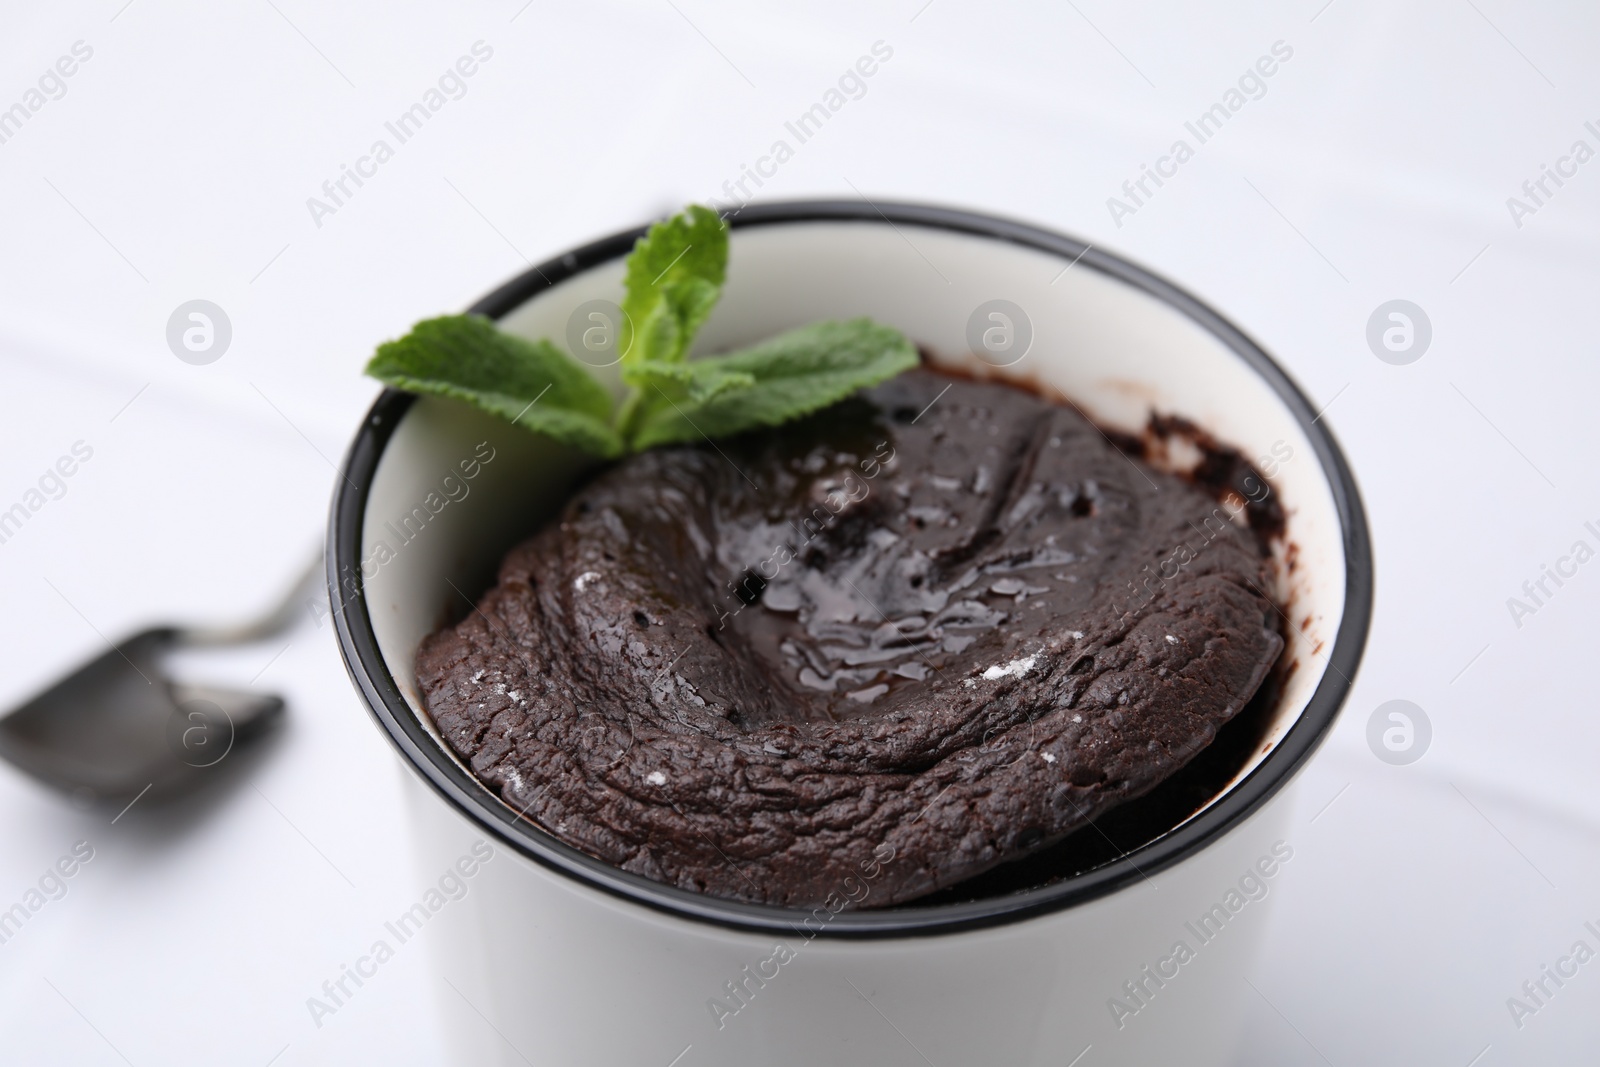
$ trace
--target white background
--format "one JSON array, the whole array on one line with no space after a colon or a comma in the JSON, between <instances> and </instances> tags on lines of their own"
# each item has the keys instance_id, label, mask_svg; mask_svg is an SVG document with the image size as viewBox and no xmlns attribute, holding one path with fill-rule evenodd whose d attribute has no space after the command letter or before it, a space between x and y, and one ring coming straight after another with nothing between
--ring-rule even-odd
<instances>
[{"instance_id":1,"label":"white background","mask_svg":"<svg viewBox=\"0 0 1600 1067\"><path fill-rule=\"evenodd\" d=\"M1600 563L1588 564L1518 628L1505 603L1597 523L1594 322L1600 240L1600 161L1587 164L1518 228L1505 202L1581 137L1600 150L1596 8L1490 0L1197 5L927 3L808 5L805 15L706 0L444 4L103 1L6 7L0 35L0 108L11 106L80 39L94 55L0 150L0 510L81 439L94 456L0 551L0 708L17 703L114 637L154 620L220 620L267 603L319 541L335 463L377 388L359 373L373 346L427 315L459 309L530 262L721 190L880 39L894 56L760 192L763 199L859 195L970 206L1068 232L1154 268L1207 300L1273 351L1319 407L1348 452L1366 499L1377 555L1376 613L1366 660L1338 727L1300 780L1294 860L1276 884L1269 953L1257 970L1246 1064L1583 1064L1600 1041L1600 962L1591 962L1519 1030L1505 1001L1600 920L1600 739L1592 671ZM356 699L326 626L205 665L210 677L281 691L291 703L285 730L235 765L229 781L177 808L80 809L0 765L0 907L9 906L75 841L90 840L96 857L0 951L0 1061L94 1064L432 1063L454 1027L479 1026L420 953L403 954L319 1030L304 1002L424 888L423 871L455 856L412 857L402 821L399 763ZM481 39L494 53L453 100L319 228L305 205L456 61ZM1159 155L1280 39L1294 56L1154 197L1117 225L1106 202ZM1368 314L1393 297L1417 302L1433 322L1432 347L1408 367L1380 363L1364 341ZM164 342L168 315L194 297L216 301L232 319L232 347L208 367L180 363ZM1424 707L1435 735L1421 762L1392 768L1366 748L1367 715L1395 697Z\"/></svg>"}]
</instances>

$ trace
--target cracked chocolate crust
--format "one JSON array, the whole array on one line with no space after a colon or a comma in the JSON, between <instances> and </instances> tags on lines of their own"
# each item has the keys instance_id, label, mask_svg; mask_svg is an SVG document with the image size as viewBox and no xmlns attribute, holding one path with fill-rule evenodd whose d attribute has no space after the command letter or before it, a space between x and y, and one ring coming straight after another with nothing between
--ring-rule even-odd
<instances>
[{"instance_id":1,"label":"cracked chocolate crust","mask_svg":"<svg viewBox=\"0 0 1600 1067\"><path fill-rule=\"evenodd\" d=\"M912 900L1053 844L1098 815L1153 788L1189 762L1248 701L1280 653L1268 551L1228 507L1181 478L1129 458L1077 412L1014 387L915 371L801 422L708 445L651 450L607 469L570 499L559 517L505 557L497 583L466 618L424 640L416 673L435 727L485 784L555 837L624 869L689 890L771 905L879 907Z\"/></svg>"}]
</instances>

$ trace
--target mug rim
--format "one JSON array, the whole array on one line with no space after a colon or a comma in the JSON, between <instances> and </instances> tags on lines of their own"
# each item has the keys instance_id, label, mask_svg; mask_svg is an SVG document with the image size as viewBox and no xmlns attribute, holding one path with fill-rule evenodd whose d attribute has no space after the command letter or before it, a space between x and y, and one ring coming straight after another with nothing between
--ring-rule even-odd
<instances>
[{"instance_id":1,"label":"mug rim","mask_svg":"<svg viewBox=\"0 0 1600 1067\"><path fill-rule=\"evenodd\" d=\"M749 204L722 215L731 228L838 221L927 227L989 238L1068 258L1140 290L1183 314L1218 339L1267 383L1295 418L1322 466L1340 523L1346 575L1344 608L1322 678L1296 720L1259 764L1197 816L1115 860L1050 886L977 901L918 908L914 902L891 910L840 911L803 936L850 940L947 934L1023 921L1095 900L1182 861L1241 824L1291 780L1329 731L1346 697L1367 643L1372 607L1373 558L1370 537L1356 481L1332 433L1288 374L1245 333L1196 297L1154 273L1088 243L1023 222L958 209L915 203L854 200L808 200ZM727 900L643 878L575 849L523 818L446 753L404 698L380 651L367 609L359 557L367 499L383 451L416 397L386 387L369 409L346 454L331 502L326 560L330 602L341 657L365 705L405 760L438 794L495 840L549 870L612 896L687 920L745 932L798 933L813 911ZM627 254L648 225L617 232L533 266L476 301L467 312L498 320L558 283Z\"/></svg>"}]
</instances>

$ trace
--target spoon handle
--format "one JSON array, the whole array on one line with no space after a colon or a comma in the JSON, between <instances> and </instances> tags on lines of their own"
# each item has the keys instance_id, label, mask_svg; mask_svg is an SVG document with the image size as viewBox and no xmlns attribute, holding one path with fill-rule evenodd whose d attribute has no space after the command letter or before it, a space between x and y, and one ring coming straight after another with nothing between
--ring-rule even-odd
<instances>
[{"instance_id":1,"label":"spoon handle","mask_svg":"<svg viewBox=\"0 0 1600 1067\"><path fill-rule=\"evenodd\" d=\"M187 647L211 647L248 643L266 638L290 628L297 620L306 599L316 594L321 587L324 570L324 551L320 547L296 577L293 584L270 610L254 619L231 625L184 627L175 632L176 642Z\"/></svg>"}]
</instances>

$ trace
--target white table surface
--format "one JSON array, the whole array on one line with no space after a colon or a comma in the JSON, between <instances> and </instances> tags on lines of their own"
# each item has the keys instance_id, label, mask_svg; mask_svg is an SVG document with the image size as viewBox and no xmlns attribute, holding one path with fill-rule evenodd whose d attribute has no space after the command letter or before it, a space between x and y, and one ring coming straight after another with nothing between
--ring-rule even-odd
<instances>
[{"instance_id":1,"label":"white table surface","mask_svg":"<svg viewBox=\"0 0 1600 1067\"><path fill-rule=\"evenodd\" d=\"M880 39L894 56L761 190L763 198L861 195L965 205L1059 228L1148 265L1209 300L1272 351L1321 407L1358 473L1377 548L1377 605L1367 657L1337 728L1298 782L1294 862L1280 878L1245 1064L1589 1064L1600 1054L1600 962L1589 964L1519 1030L1505 1001L1600 919L1600 738L1593 678L1600 563L1587 564L1519 628L1505 602L1600 520L1594 316L1600 245L1600 161L1586 164L1518 227L1505 202L1600 120L1600 8L1490 0L1209 5L831 3L797 14L698 0L311 5L303 0L102 0L8 7L0 21L0 108L11 106L78 40L94 53L0 149L0 510L80 440L94 455L0 550L0 707L8 707L143 622L226 617L269 601L319 540L336 461L377 387L358 372L374 345L426 315L455 310L533 261L719 190ZM400 763L358 703L326 628L306 624L279 642L205 664L212 678L269 687L290 700L287 726L215 789L176 809L81 810L0 765L0 907L9 906L78 840L95 856L0 952L0 1061L23 1064L428 1064L473 1014L448 1008L426 954L405 954L320 1030L304 1004L382 917L413 897L418 875L400 814ZM1117 224L1105 203L1280 39L1294 56L1150 201ZM494 54L427 126L319 228L305 205L478 40ZM205 367L180 363L164 343L168 314L193 297L223 306L235 333L225 357ZM1395 697L1424 707L1435 735L1421 762L1389 767L1366 748L1366 716ZM1366 347L1367 316L1393 297L1423 306L1435 335L1420 362L1389 366Z\"/></svg>"}]
</instances>

